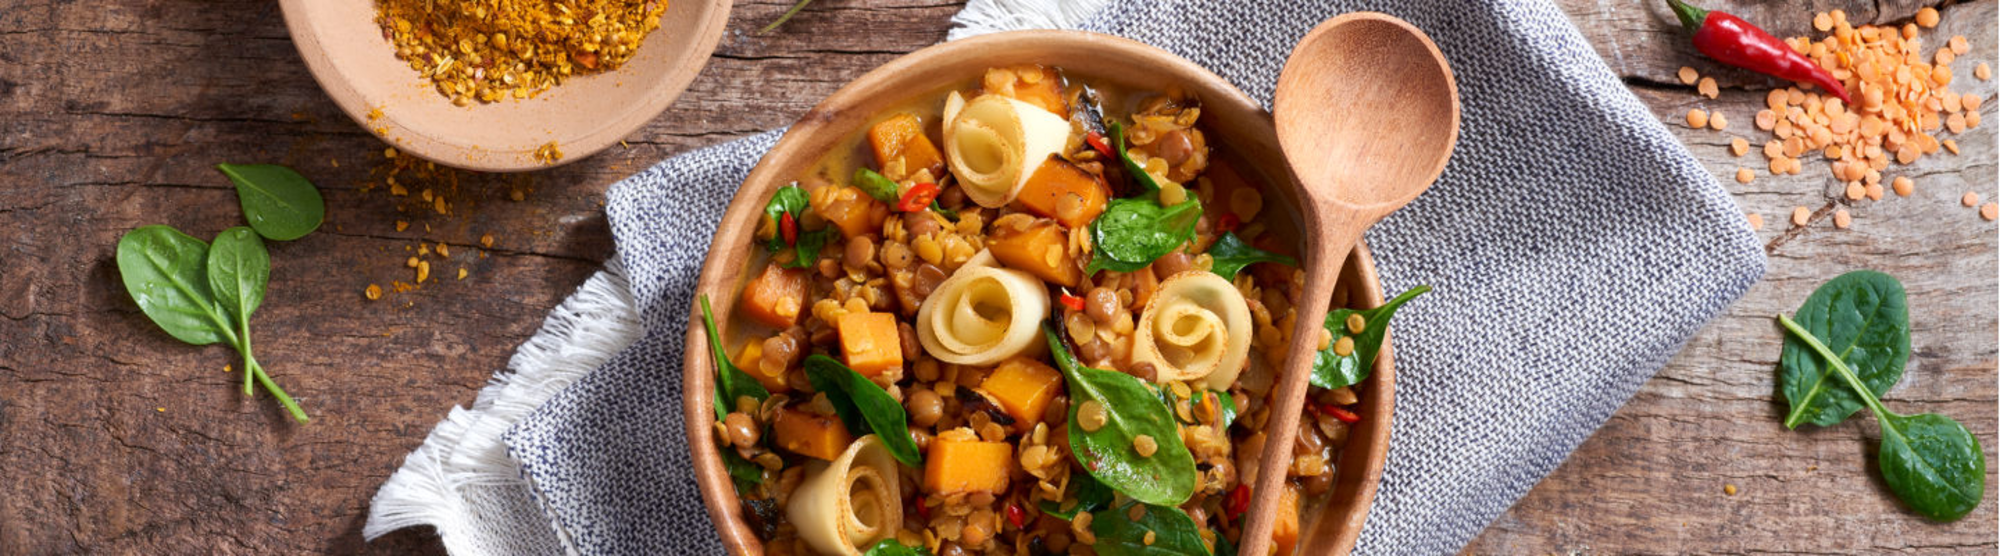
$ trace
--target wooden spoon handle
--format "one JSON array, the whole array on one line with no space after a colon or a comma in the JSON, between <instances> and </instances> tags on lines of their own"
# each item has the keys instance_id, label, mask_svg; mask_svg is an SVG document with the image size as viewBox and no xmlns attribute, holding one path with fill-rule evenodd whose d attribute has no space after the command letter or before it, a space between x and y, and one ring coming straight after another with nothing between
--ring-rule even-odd
<instances>
[{"instance_id":1,"label":"wooden spoon handle","mask_svg":"<svg viewBox=\"0 0 2000 556\"><path fill-rule=\"evenodd\" d=\"M1366 225L1360 226L1333 226L1340 229L1321 228L1314 234L1313 255L1306 259L1306 280L1302 294L1295 308L1297 318L1287 356L1272 401L1271 413L1265 428L1267 438L1259 461L1256 482L1251 490L1252 502L1248 512L1249 519L1240 537L1238 554L1261 555L1269 553L1280 497L1276 494L1287 479L1307 394L1319 337L1343 265Z\"/></svg>"}]
</instances>

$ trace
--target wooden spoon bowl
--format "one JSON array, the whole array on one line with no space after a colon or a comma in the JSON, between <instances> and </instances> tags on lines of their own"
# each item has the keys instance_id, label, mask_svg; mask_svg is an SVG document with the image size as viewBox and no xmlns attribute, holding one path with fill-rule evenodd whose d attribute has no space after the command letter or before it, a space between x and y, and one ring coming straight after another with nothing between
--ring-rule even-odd
<instances>
[{"instance_id":1,"label":"wooden spoon bowl","mask_svg":"<svg viewBox=\"0 0 2000 556\"><path fill-rule=\"evenodd\" d=\"M776 189L806 174L825 152L852 144L879 115L919 98L940 98L944 89L973 83L986 68L1027 63L1055 66L1084 81L1150 92L1177 86L1202 100L1201 128L1243 163L1238 169L1260 174L1267 200L1264 220L1289 219L1296 224L1308 222L1296 208L1309 206L1303 185L1289 173L1269 111L1217 75L1163 50L1118 37L1073 31L1022 31L981 36L933 46L904 56L864 75L825 99L797 122L750 173L721 220L695 292L709 297L724 337L739 343L730 326L744 284L762 264L754 237L764 203ZM1361 425L1354 430L1337 466L1338 478L1329 503L1321 510L1319 522L1331 524L1306 545L1309 553L1336 553L1351 547L1372 499L1387 449L1394 377L1391 358L1385 352L1361 390ZM733 554L762 554L762 546L745 521L737 495L719 457L712 410L715 366L697 306L687 331L683 382L686 433L704 502L725 546ZM1343 250L1338 283L1343 302L1358 307L1375 307L1383 298L1368 251L1357 246L1351 253Z\"/></svg>"}]
</instances>

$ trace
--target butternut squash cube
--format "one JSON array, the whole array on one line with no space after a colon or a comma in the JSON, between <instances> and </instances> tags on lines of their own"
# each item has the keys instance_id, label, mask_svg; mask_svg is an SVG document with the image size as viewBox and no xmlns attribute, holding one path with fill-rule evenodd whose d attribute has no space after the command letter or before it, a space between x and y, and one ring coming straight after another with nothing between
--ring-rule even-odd
<instances>
[{"instance_id":1,"label":"butternut squash cube","mask_svg":"<svg viewBox=\"0 0 2000 556\"><path fill-rule=\"evenodd\" d=\"M1067 287L1076 287L1083 275L1082 270L1068 250L1067 232L1053 220L1039 219L1018 228L1006 225L995 225L989 235L988 247L996 259L1005 266L1027 272L1045 281Z\"/></svg>"},{"instance_id":2,"label":"butternut squash cube","mask_svg":"<svg viewBox=\"0 0 2000 556\"><path fill-rule=\"evenodd\" d=\"M1014 79L1010 96L1018 100L1039 106L1059 115L1068 115L1062 88L1062 76L1053 68L1037 65L1019 65L990 71L1008 71ZM989 75L984 82L990 86L993 82L993 76Z\"/></svg>"},{"instance_id":3,"label":"butternut squash cube","mask_svg":"<svg viewBox=\"0 0 2000 556\"><path fill-rule=\"evenodd\" d=\"M741 297L742 309L749 318L772 327L783 329L794 325L808 295L809 277L805 269L787 269L775 264L768 264L763 272L748 282Z\"/></svg>"},{"instance_id":4,"label":"butternut squash cube","mask_svg":"<svg viewBox=\"0 0 2000 556\"><path fill-rule=\"evenodd\" d=\"M1030 429L1034 423L1039 423L1050 402L1058 393L1062 385L1062 375L1055 369L1031 358L1016 357L1004 361L982 382L979 388L997 402L1015 421L1014 429L1024 431Z\"/></svg>"},{"instance_id":5,"label":"butternut squash cube","mask_svg":"<svg viewBox=\"0 0 2000 556\"><path fill-rule=\"evenodd\" d=\"M925 460L923 484L926 492L934 494L949 494L965 492L1005 493L1014 461L1012 446L1005 442L988 442L979 440L972 434L947 434L934 438L929 445Z\"/></svg>"},{"instance_id":6,"label":"butternut squash cube","mask_svg":"<svg viewBox=\"0 0 2000 556\"><path fill-rule=\"evenodd\" d=\"M845 313L838 318L836 324L847 366L865 376L876 376L888 369L900 367L903 363L901 337L894 314L870 312L866 313Z\"/></svg>"},{"instance_id":7,"label":"butternut squash cube","mask_svg":"<svg viewBox=\"0 0 2000 556\"><path fill-rule=\"evenodd\" d=\"M732 362L740 369L752 377L768 391L775 393L790 391L790 387L782 373L775 375L766 374L761 365L761 358L763 341L756 339L745 343L738 355Z\"/></svg>"},{"instance_id":8,"label":"butternut squash cube","mask_svg":"<svg viewBox=\"0 0 2000 556\"><path fill-rule=\"evenodd\" d=\"M812 208L814 212L838 228L843 237L850 238L869 236L879 236L884 221L890 213L889 206L877 200L855 187L827 185L824 193L815 193L812 197Z\"/></svg>"},{"instance_id":9,"label":"butternut squash cube","mask_svg":"<svg viewBox=\"0 0 2000 556\"><path fill-rule=\"evenodd\" d=\"M1038 215L1055 219L1069 228L1080 228L1088 225L1105 210L1108 200L1108 188L1101 178L1058 156L1050 156L1031 175L1016 199L1024 209Z\"/></svg>"},{"instance_id":10,"label":"butternut squash cube","mask_svg":"<svg viewBox=\"0 0 2000 556\"><path fill-rule=\"evenodd\" d=\"M1276 522L1273 527L1273 544L1278 555L1290 555L1294 553L1300 534L1300 503L1298 490L1288 483L1281 493L1277 511Z\"/></svg>"},{"instance_id":11,"label":"butternut squash cube","mask_svg":"<svg viewBox=\"0 0 2000 556\"><path fill-rule=\"evenodd\" d=\"M941 154L925 133L920 119L915 115L903 113L877 123L868 131L868 138L879 168L887 169L891 167L890 162L901 159L902 175L890 176L891 180L904 178L920 169L930 169L933 176L940 176L943 171L943 160Z\"/></svg>"},{"instance_id":12,"label":"butternut squash cube","mask_svg":"<svg viewBox=\"0 0 2000 556\"><path fill-rule=\"evenodd\" d=\"M777 446L797 454L828 461L835 459L855 440L838 417L817 414L792 408L781 408L772 422L773 433Z\"/></svg>"}]
</instances>

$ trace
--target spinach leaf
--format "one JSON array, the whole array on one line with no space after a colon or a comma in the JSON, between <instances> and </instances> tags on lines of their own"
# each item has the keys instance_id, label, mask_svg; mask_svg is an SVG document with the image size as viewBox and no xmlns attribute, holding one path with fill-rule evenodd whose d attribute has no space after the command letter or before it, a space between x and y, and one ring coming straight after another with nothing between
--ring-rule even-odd
<instances>
[{"instance_id":1,"label":"spinach leaf","mask_svg":"<svg viewBox=\"0 0 2000 556\"><path fill-rule=\"evenodd\" d=\"M1298 263L1294 258L1265 251L1251 246L1243 241L1233 232L1226 232L1209 247L1207 252L1213 259L1212 271L1225 278L1233 281L1240 270L1251 264L1262 262L1274 262L1297 267Z\"/></svg>"},{"instance_id":2,"label":"spinach leaf","mask_svg":"<svg viewBox=\"0 0 2000 556\"><path fill-rule=\"evenodd\" d=\"M1210 390L1207 395L1215 397L1215 401L1218 405L1219 413L1215 424L1216 430L1226 435L1228 428L1238 416L1238 412L1232 396L1227 391Z\"/></svg>"},{"instance_id":3,"label":"spinach leaf","mask_svg":"<svg viewBox=\"0 0 2000 556\"><path fill-rule=\"evenodd\" d=\"M1866 384L1870 392L1878 397L1900 381L1910 352L1908 313L1904 289L1892 276L1874 271L1855 271L1840 276L1819 287L1798 310L1794 319L1837 354ZM1781 383L1791 408L1783 424L1793 429L1803 422L1832 427L1864 407L1860 397L1846 387L1799 338L1786 337L1781 355Z\"/></svg>"},{"instance_id":4,"label":"spinach leaf","mask_svg":"<svg viewBox=\"0 0 2000 556\"><path fill-rule=\"evenodd\" d=\"M853 180L856 187L870 196L894 208L898 205L900 198L897 184L879 173L866 168L857 168Z\"/></svg>"},{"instance_id":5,"label":"spinach leaf","mask_svg":"<svg viewBox=\"0 0 2000 556\"><path fill-rule=\"evenodd\" d=\"M1059 502L1043 500L1038 507L1046 514L1065 520L1072 520L1078 512L1096 512L1108 506L1116 496L1113 491L1086 473L1072 473L1069 480L1075 486L1075 504L1065 510Z\"/></svg>"},{"instance_id":6,"label":"spinach leaf","mask_svg":"<svg viewBox=\"0 0 2000 556\"><path fill-rule=\"evenodd\" d=\"M708 298L704 293L699 299L712 354L717 366L716 391L713 405L717 415L717 422L722 422L734 407L737 399L746 396L752 397L760 402L770 397L770 393L751 376L735 366L728 356L712 314Z\"/></svg>"},{"instance_id":7,"label":"spinach leaf","mask_svg":"<svg viewBox=\"0 0 2000 556\"><path fill-rule=\"evenodd\" d=\"M765 208L764 213L779 229L767 243L767 249L774 253L787 249L787 242L782 231L782 220L785 214L791 214L794 222L796 240L789 247L793 249L796 255L792 261L782 266L789 268L807 268L814 264L819 253L837 232L837 228L831 226L818 231L807 231L803 229L804 214L809 208L809 198L806 192L794 183L777 189Z\"/></svg>"},{"instance_id":8,"label":"spinach leaf","mask_svg":"<svg viewBox=\"0 0 2000 556\"><path fill-rule=\"evenodd\" d=\"M151 225L135 229L121 237L116 250L117 264L126 289L144 313L156 324L175 338L192 345L206 345L226 341L234 346L237 342L230 322L221 314L204 273L209 244L164 225Z\"/></svg>"},{"instance_id":9,"label":"spinach leaf","mask_svg":"<svg viewBox=\"0 0 2000 556\"><path fill-rule=\"evenodd\" d=\"M1337 309L1329 312L1322 326L1332 334L1333 340L1327 348L1316 353L1310 382L1313 386L1330 389L1356 384L1367 378L1388 332L1390 321L1397 309L1410 300L1430 290L1428 285L1419 285L1397 296L1381 306L1365 310ZM1358 315L1365 323L1360 332L1352 332L1347 326L1348 318ZM1350 338L1351 346L1346 355L1339 354L1341 338Z\"/></svg>"},{"instance_id":10,"label":"spinach leaf","mask_svg":"<svg viewBox=\"0 0 2000 556\"><path fill-rule=\"evenodd\" d=\"M825 394L846 426L858 436L871 431L880 438L893 456L904 465L922 468L922 458L908 431L907 416L902 406L882 388L869 379L836 360L826 356L815 354L807 358L804 363L806 374L814 389Z\"/></svg>"},{"instance_id":11,"label":"spinach leaf","mask_svg":"<svg viewBox=\"0 0 2000 556\"><path fill-rule=\"evenodd\" d=\"M1093 513L1090 529L1098 538L1092 547L1098 555L1109 556L1140 555L1145 556L1190 555L1209 556L1210 552L1200 536L1197 524L1180 508L1146 504L1141 516L1135 521L1131 516L1139 502L1129 502L1113 510ZM1152 535L1152 543L1145 542L1148 534Z\"/></svg>"},{"instance_id":12,"label":"spinach leaf","mask_svg":"<svg viewBox=\"0 0 2000 556\"><path fill-rule=\"evenodd\" d=\"M1795 338L1820 357L1845 384L1860 396L1862 404L1876 417L1882 433L1878 467L1891 491L1920 515L1939 521L1954 521L1970 513L1984 497L1986 463L1978 439L1955 420L1936 414L1905 416L1890 412L1840 356L1797 322L1780 314L1778 321Z\"/></svg>"},{"instance_id":13,"label":"spinach leaf","mask_svg":"<svg viewBox=\"0 0 2000 556\"><path fill-rule=\"evenodd\" d=\"M755 487L763 482L763 468L739 455L734 449L726 446L719 450L725 463L725 467L739 493L747 493L753 491Z\"/></svg>"},{"instance_id":14,"label":"spinach leaf","mask_svg":"<svg viewBox=\"0 0 2000 556\"><path fill-rule=\"evenodd\" d=\"M1068 418L1070 444L1073 457L1100 482L1133 499L1161 506L1176 506L1189 499L1195 487L1196 472L1192 456L1183 443L1173 413L1150 388L1136 378L1123 373L1082 367L1076 360L1053 327L1044 324L1044 336L1067 381L1067 390L1071 399ZM1101 404L1106 414L1106 422L1094 431L1079 425L1078 409L1091 400ZM1150 436L1156 444L1155 453L1141 457L1134 447L1134 439L1141 435Z\"/></svg>"},{"instance_id":15,"label":"spinach leaf","mask_svg":"<svg viewBox=\"0 0 2000 556\"><path fill-rule=\"evenodd\" d=\"M1114 153L1131 179L1141 185L1143 189L1142 196L1150 196L1155 195L1161 190L1161 186L1130 155L1128 151L1122 124L1115 122L1110 122L1108 127Z\"/></svg>"},{"instance_id":16,"label":"spinach leaf","mask_svg":"<svg viewBox=\"0 0 2000 556\"><path fill-rule=\"evenodd\" d=\"M903 545L899 540L893 538L886 538L871 545L863 552L863 556L929 556L929 552L921 546L914 547Z\"/></svg>"},{"instance_id":17,"label":"spinach leaf","mask_svg":"<svg viewBox=\"0 0 2000 556\"><path fill-rule=\"evenodd\" d=\"M1184 244L1195 235L1196 225L1202 213L1202 206L1199 200L1191 196L1186 200L1171 207L1161 207L1157 201L1146 197L1110 200L1105 211L1091 223L1091 236L1094 254L1085 272L1093 274L1101 270L1124 272L1137 271Z\"/></svg>"},{"instance_id":18,"label":"spinach leaf","mask_svg":"<svg viewBox=\"0 0 2000 556\"><path fill-rule=\"evenodd\" d=\"M1237 548L1225 535L1218 533L1215 537L1213 556L1237 556Z\"/></svg>"},{"instance_id":19,"label":"spinach leaf","mask_svg":"<svg viewBox=\"0 0 2000 556\"><path fill-rule=\"evenodd\" d=\"M929 206L930 210L939 214L951 222L956 223L960 221L960 217L957 211L943 207L938 201L934 199Z\"/></svg>"},{"instance_id":20,"label":"spinach leaf","mask_svg":"<svg viewBox=\"0 0 2000 556\"><path fill-rule=\"evenodd\" d=\"M320 227L325 215L324 201L314 185L304 177L287 167L267 164L236 165L232 164L218 164L217 169L226 174L236 187L243 213L251 228L264 237L280 241L288 241L300 238Z\"/></svg>"},{"instance_id":21,"label":"spinach leaf","mask_svg":"<svg viewBox=\"0 0 2000 556\"><path fill-rule=\"evenodd\" d=\"M264 299L270 271L269 255L258 235L251 228L235 227L224 231L216 237L206 258L206 271L211 290L224 314L236 327L239 342L238 349L244 357L243 367L247 370L258 368L254 361L248 321ZM246 396L253 394L254 371L244 373L243 389Z\"/></svg>"}]
</instances>

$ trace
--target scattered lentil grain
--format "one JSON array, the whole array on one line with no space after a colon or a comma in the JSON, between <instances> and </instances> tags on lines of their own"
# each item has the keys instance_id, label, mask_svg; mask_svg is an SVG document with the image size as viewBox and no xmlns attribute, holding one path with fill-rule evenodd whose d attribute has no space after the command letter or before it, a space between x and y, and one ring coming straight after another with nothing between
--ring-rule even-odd
<instances>
[{"instance_id":1,"label":"scattered lentil grain","mask_svg":"<svg viewBox=\"0 0 2000 556\"><path fill-rule=\"evenodd\" d=\"M1935 8L1929 7L1924 7L1918 11L1915 17L1916 24L1926 28L1933 28L1937 26L1940 20L1940 14Z\"/></svg>"},{"instance_id":2,"label":"scattered lentil grain","mask_svg":"<svg viewBox=\"0 0 2000 556\"><path fill-rule=\"evenodd\" d=\"M1790 220L1795 227L1803 227L1808 223L1811 213L1807 208L1800 206L1793 209Z\"/></svg>"},{"instance_id":3,"label":"scattered lentil grain","mask_svg":"<svg viewBox=\"0 0 2000 556\"><path fill-rule=\"evenodd\" d=\"M1969 192L1964 193L1961 199L1962 206L1971 207L1978 205L1980 197L1976 192L1967 191Z\"/></svg>"},{"instance_id":4,"label":"scattered lentil grain","mask_svg":"<svg viewBox=\"0 0 2000 556\"><path fill-rule=\"evenodd\" d=\"M1858 201L1865 197L1867 193L1866 188L1859 182L1849 182L1846 186L1844 193L1846 199L1853 201Z\"/></svg>"},{"instance_id":5,"label":"scattered lentil grain","mask_svg":"<svg viewBox=\"0 0 2000 556\"><path fill-rule=\"evenodd\" d=\"M1764 224L1764 220L1760 213L1747 213L1746 218L1752 230L1761 230Z\"/></svg>"},{"instance_id":6,"label":"scattered lentil grain","mask_svg":"<svg viewBox=\"0 0 2000 556\"><path fill-rule=\"evenodd\" d=\"M1980 207L1979 212L1982 218L1988 221L1994 221L2000 218L2000 203L1988 202Z\"/></svg>"},{"instance_id":7,"label":"scattered lentil grain","mask_svg":"<svg viewBox=\"0 0 2000 556\"><path fill-rule=\"evenodd\" d=\"M1754 172L1748 168L1739 168L1735 175L1735 179L1738 183L1745 184L1751 183L1754 179Z\"/></svg>"},{"instance_id":8,"label":"scattered lentil grain","mask_svg":"<svg viewBox=\"0 0 2000 556\"><path fill-rule=\"evenodd\" d=\"M1913 192L1914 185L1913 180L1905 176L1898 176L1892 180L1892 187L1895 193L1900 197L1909 197Z\"/></svg>"},{"instance_id":9,"label":"scattered lentil grain","mask_svg":"<svg viewBox=\"0 0 2000 556\"><path fill-rule=\"evenodd\" d=\"M1690 128L1701 129L1707 126L1709 118L1708 113L1698 108L1689 110L1686 116L1686 122Z\"/></svg>"},{"instance_id":10,"label":"scattered lentil grain","mask_svg":"<svg viewBox=\"0 0 2000 556\"><path fill-rule=\"evenodd\" d=\"M1698 72L1692 67L1683 66L1678 71L1678 77L1684 85L1692 85L1696 84L1698 77Z\"/></svg>"},{"instance_id":11,"label":"scattered lentil grain","mask_svg":"<svg viewBox=\"0 0 2000 556\"><path fill-rule=\"evenodd\" d=\"M1714 112L1709 119L1709 124L1711 129L1719 131L1724 130L1727 126L1727 119L1723 113L1719 112Z\"/></svg>"},{"instance_id":12,"label":"scattered lentil grain","mask_svg":"<svg viewBox=\"0 0 2000 556\"><path fill-rule=\"evenodd\" d=\"M369 284L364 291L365 297L370 300L379 300L382 295L382 290L379 285L373 284Z\"/></svg>"},{"instance_id":13,"label":"scattered lentil grain","mask_svg":"<svg viewBox=\"0 0 2000 556\"><path fill-rule=\"evenodd\" d=\"M1711 99L1716 99L1719 95L1719 88L1715 80L1711 77L1702 77L1697 87L1697 91L1701 95Z\"/></svg>"},{"instance_id":14,"label":"scattered lentil grain","mask_svg":"<svg viewBox=\"0 0 2000 556\"><path fill-rule=\"evenodd\" d=\"M1733 484L1727 484L1727 482L1724 486L1724 493L1729 496L1735 496L1738 492L1738 487Z\"/></svg>"},{"instance_id":15,"label":"scattered lentil grain","mask_svg":"<svg viewBox=\"0 0 2000 556\"><path fill-rule=\"evenodd\" d=\"M1736 137L1731 140L1730 150L1733 156L1742 156L1748 153L1749 149L1748 141L1744 138L1740 137Z\"/></svg>"},{"instance_id":16,"label":"scattered lentil grain","mask_svg":"<svg viewBox=\"0 0 2000 556\"><path fill-rule=\"evenodd\" d=\"M1852 216L1846 208L1839 208L1834 212L1833 221L1836 228L1843 229L1850 228Z\"/></svg>"}]
</instances>

